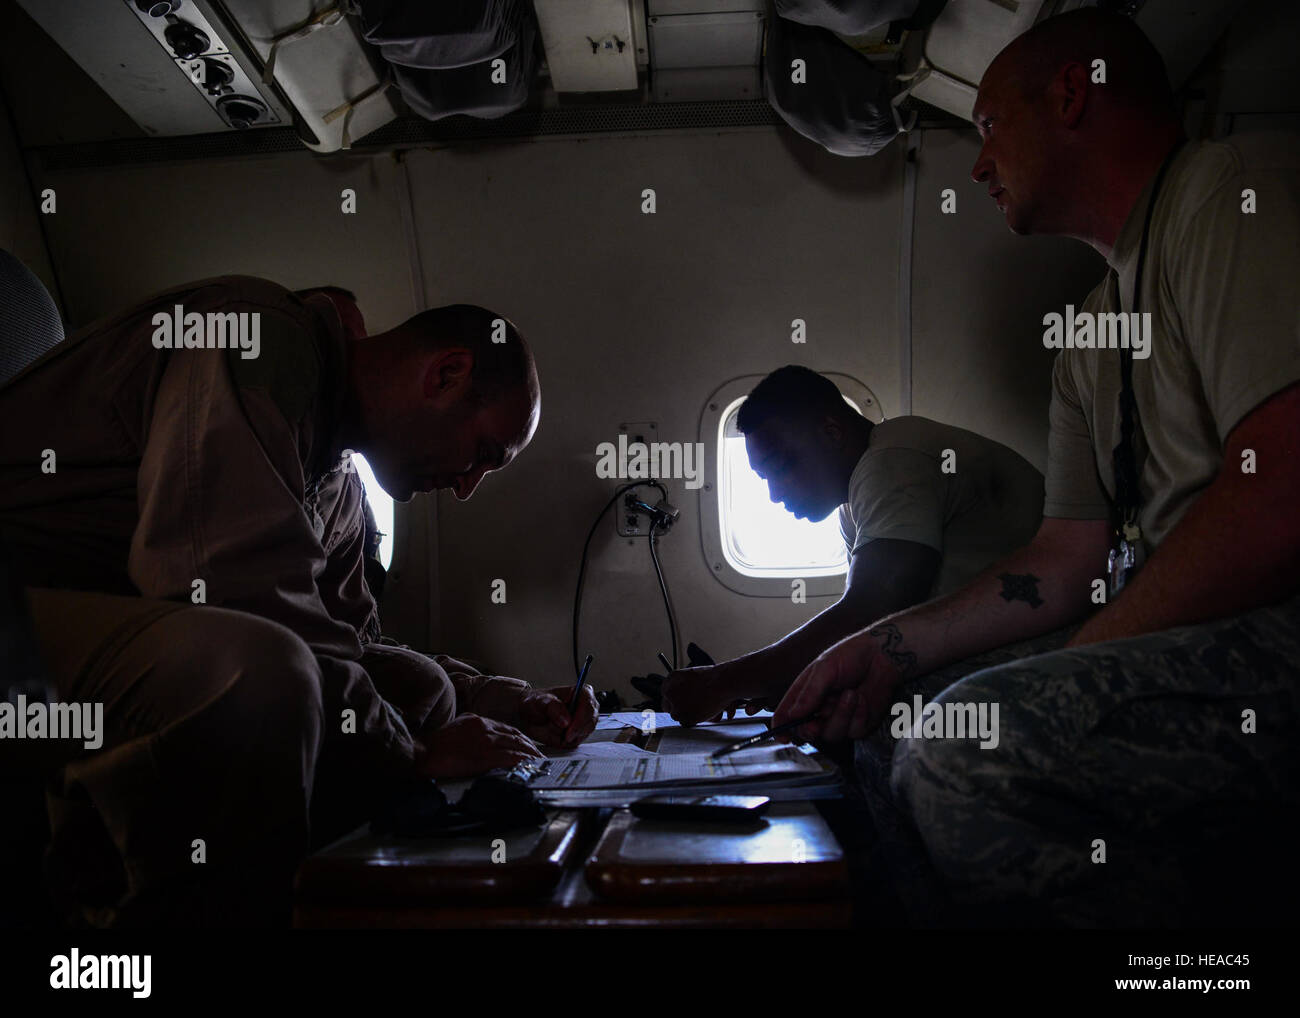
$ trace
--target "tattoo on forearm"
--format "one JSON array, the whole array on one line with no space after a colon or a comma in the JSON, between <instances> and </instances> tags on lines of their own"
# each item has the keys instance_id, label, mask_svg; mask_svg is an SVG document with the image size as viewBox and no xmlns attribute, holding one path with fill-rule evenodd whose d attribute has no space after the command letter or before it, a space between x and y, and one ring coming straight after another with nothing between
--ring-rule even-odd
<instances>
[{"instance_id":1,"label":"tattoo on forearm","mask_svg":"<svg viewBox=\"0 0 1300 1018\"><path fill-rule=\"evenodd\" d=\"M917 659L916 654L905 649L903 645L903 637L897 625L892 623L885 623L871 628L869 632L881 643L882 652L896 667L901 677L908 678L917 670Z\"/></svg>"},{"instance_id":2,"label":"tattoo on forearm","mask_svg":"<svg viewBox=\"0 0 1300 1018\"><path fill-rule=\"evenodd\" d=\"M1000 596L1008 602L1019 600L1024 601L1034 608L1041 606L1045 602L1039 597L1037 584L1041 579L1032 574L1014 574L1004 573L999 577L1003 584Z\"/></svg>"}]
</instances>

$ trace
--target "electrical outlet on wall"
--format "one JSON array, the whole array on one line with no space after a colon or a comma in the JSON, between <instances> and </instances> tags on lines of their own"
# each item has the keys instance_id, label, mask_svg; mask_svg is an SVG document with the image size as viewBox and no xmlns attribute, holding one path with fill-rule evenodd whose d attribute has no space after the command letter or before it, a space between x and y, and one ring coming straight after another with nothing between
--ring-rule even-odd
<instances>
[{"instance_id":1,"label":"electrical outlet on wall","mask_svg":"<svg viewBox=\"0 0 1300 1018\"><path fill-rule=\"evenodd\" d=\"M614 514L618 534L623 537L631 538L648 536L651 523L649 517L644 514L628 510L625 504L626 494L615 506ZM625 422L619 425L620 437L628 448L637 443L648 445L658 440L657 422L651 421ZM657 493L648 488L634 489L627 494L639 497L653 505L657 500ZM621 485L629 482L621 480L616 483Z\"/></svg>"}]
</instances>

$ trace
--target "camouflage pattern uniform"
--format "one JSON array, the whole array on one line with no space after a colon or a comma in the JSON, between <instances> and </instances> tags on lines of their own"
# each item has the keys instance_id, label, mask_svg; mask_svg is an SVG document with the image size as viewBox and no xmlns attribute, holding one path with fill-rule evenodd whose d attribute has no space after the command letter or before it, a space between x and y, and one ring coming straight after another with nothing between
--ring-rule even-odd
<instances>
[{"instance_id":1,"label":"camouflage pattern uniform","mask_svg":"<svg viewBox=\"0 0 1300 1018\"><path fill-rule=\"evenodd\" d=\"M901 687L899 701L920 692L928 701L999 704L999 743L983 750L976 739L892 739L888 720L856 749L863 790L895 871L899 892L916 922L950 924L1183 925L1248 914L1250 923L1284 915L1281 898L1295 893L1295 879L1282 863L1281 849L1292 842L1300 795L1297 746L1300 733L1300 597L1232 618L1078 648L1057 649L1069 635L1064 631L949 667ZM1254 712L1255 732L1247 732L1246 711ZM1260 888L1250 882L1287 878Z\"/></svg>"}]
</instances>

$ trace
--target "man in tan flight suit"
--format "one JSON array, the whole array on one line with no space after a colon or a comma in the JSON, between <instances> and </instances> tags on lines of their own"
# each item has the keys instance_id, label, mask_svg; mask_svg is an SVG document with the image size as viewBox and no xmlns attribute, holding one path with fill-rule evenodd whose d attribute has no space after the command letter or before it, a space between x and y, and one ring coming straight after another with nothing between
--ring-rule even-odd
<instances>
[{"instance_id":1,"label":"man in tan flight suit","mask_svg":"<svg viewBox=\"0 0 1300 1018\"><path fill-rule=\"evenodd\" d=\"M530 441L540 414L539 384L531 352L511 324L485 309L460 304L424 312L391 331L368 338L354 300L336 287L296 293L259 278L232 276L177 287L68 338L0 389L0 538L27 593L38 643L59 702L103 703L103 747L71 746L49 787L51 884L62 905L93 924L283 922L292 872L312 843L317 813L356 818L357 799L402 776L463 777L538 755L537 743L574 744L594 727L595 699L588 694L574 717L559 697L515 679L484 675L455 660L379 644L379 617L363 577L364 493L348 452L362 453L394 499L447 487L467 499L486 473L506 466Z\"/></svg>"}]
</instances>

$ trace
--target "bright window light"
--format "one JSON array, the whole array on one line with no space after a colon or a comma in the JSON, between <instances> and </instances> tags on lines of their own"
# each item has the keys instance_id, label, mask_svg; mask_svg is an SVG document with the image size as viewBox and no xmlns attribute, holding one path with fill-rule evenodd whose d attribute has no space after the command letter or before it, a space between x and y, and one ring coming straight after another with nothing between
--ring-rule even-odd
<instances>
[{"instance_id":1,"label":"bright window light","mask_svg":"<svg viewBox=\"0 0 1300 1018\"><path fill-rule=\"evenodd\" d=\"M718 452L719 508L723 553L730 565L744 576L786 578L841 575L847 572L848 560L835 511L820 523L801 520L770 499L767 485L750 466L744 439L736 426L736 417L743 398L736 400L721 417Z\"/></svg>"},{"instance_id":2,"label":"bright window light","mask_svg":"<svg viewBox=\"0 0 1300 1018\"><path fill-rule=\"evenodd\" d=\"M374 515L377 527L382 536L379 552L380 560L386 570L390 567L393 551L394 505L392 498L382 489L365 459L359 454L353 453L352 458L363 484L366 496Z\"/></svg>"}]
</instances>

